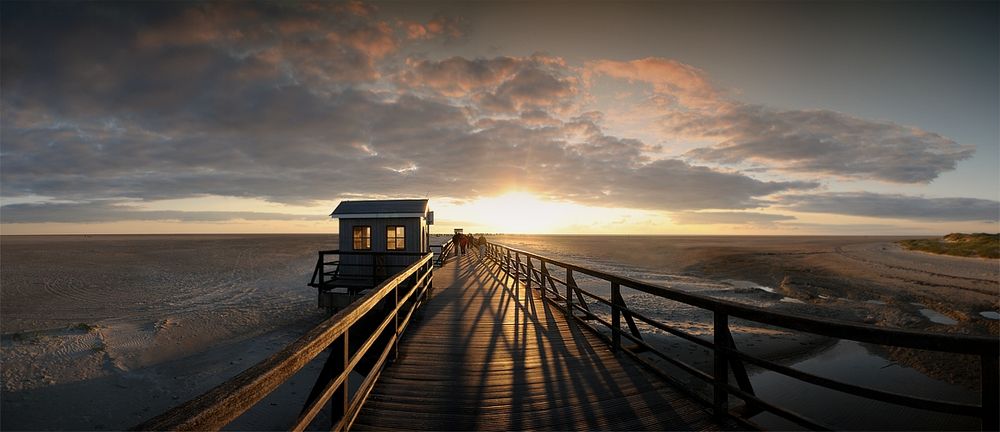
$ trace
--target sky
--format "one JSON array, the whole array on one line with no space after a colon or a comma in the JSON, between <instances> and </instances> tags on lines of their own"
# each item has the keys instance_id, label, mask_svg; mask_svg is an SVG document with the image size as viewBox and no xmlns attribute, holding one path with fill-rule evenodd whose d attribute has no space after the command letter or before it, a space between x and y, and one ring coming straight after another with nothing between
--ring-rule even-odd
<instances>
[{"instance_id":1,"label":"sky","mask_svg":"<svg viewBox=\"0 0 1000 432\"><path fill-rule=\"evenodd\" d=\"M343 199L430 198L436 221L433 231L608 234L935 235L953 232L1000 232L1000 7L998 2L428 2L4 2L0 7L0 234L198 233L329 233L338 230L328 214Z\"/></svg>"}]
</instances>

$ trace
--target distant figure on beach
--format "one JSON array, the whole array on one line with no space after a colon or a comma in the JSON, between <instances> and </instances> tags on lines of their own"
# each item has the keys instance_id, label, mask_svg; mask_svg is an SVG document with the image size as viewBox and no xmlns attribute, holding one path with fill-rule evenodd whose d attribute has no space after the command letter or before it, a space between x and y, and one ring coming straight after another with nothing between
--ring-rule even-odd
<instances>
[{"instance_id":1,"label":"distant figure on beach","mask_svg":"<svg viewBox=\"0 0 1000 432\"><path fill-rule=\"evenodd\" d=\"M483 258L485 255L485 248L487 242L483 234L480 234L476 240L478 248L479 257L479 261L482 262Z\"/></svg>"},{"instance_id":2,"label":"distant figure on beach","mask_svg":"<svg viewBox=\"0 0 1000 432\"><path fill-rule=\"evenodd\" d=\"M456 257L460 257L462 252L463 252L464 248L461 248L462 239L464 235L456 232L453 236L452 241L452 247L454 248Z\"/></svg>"}]
</instances>

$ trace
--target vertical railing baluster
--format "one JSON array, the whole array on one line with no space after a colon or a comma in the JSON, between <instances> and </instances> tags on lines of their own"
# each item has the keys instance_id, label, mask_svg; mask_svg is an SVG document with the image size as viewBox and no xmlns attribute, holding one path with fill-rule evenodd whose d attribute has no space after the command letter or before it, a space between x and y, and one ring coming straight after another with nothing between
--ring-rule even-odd
<instances>
[{"instance_id":1,"label":"vertical railing baluster","mask_svg":"<svg viewBox=\"0 0 1000 432\"><path fill-rule=\"evenodd\" d=\"M514 265L515 273L515 278L519 284L520 280L520 274L521 264L520 253L516 251L514 255L515 259Z\"/></svg>"},{"instance_id":2,"label":"vertical railing baluster","mask_svg":"<svg viewBox=\"0 0 1000 432\"><path fill-rule=\"evenodd\" d=\"M397 284L393 290L394 296L394 302L395 308L393 313L394 315L394 337L392 351L388 357L389 360L395 362L398 358L399 325L399 310L400 312L399 293L400 285L404 284ZM419 271L415 272L411 290L415 290L417 281L419 276Z\"/></svg>"},{"instance_id":3,"label":"vertical railing baluster","mask_svg":"<svg viewBox=\"0 0 1000 432\"><path fill-rule=\"evenodd\" d=\"M349 401L348 398L348 380L345 379L339 388L335 390L330 399L331 419L333 425L338 424L344 416L347 411ZM344 333L331 344L331 359L335 362L333 370L344 373L349 362L349 355L348 332ZM340 374L334 375L334 380Z\"/></svg>"},{"instance_id":4,"label":"vertical railing baluster","mask_svg":"<svg viewBox=\"0 0 1000 432\"><path fill-rule=\"evenodd\" d=\"M575 281L573 276L573 272L571 268L567 267L566 270L566 311L567 317L572 318L573 316L573 287L575 287Z\"/></svg>"},{"instance_id":5,"label":"vertical railing baluster","mask_svg":"<svg viewBox=\"0 0 1000 432\"><path fill-rule=\"evenodd\" d=\"M540 272L540 276L541 290L544 297L548 297L547 293L548 289L546 283L547 280L551 287L552 282L546 267L546 263L544 259L540 259L540 265L541 267Z\"/></svg>"},{"instance_id":6,"label":"vertical railing baluster","mask_svg":"<svg viewBox=\"0 0 1000 432\"><path fill-rule=\"evenodd\" d=\"M520 271L521 265L519 252L515 252L515 267L514 281L515 283L513 288L514 292L514 297L516 300L520 300L519 292L520 286Z\"/></svg>"},{"instance_id":7,"label":"vertical railing baluster","mask_svg":"<svg viewBox=\"0 0 1000 432\"><path fill-rule=\"evenodd\" d=\"M510 249L505 248L505 259L503 268L505 273L504 284L505 285L507 284L511 275L510 267L512 260L510 253Z\"/></svg>"},{"instance_id":8,"label":"vertical railing baluster","mask_svg":"<svg viewBox=\"0 0 1000 432\"><path fill-rule=\"evenodd\" d=\"M714 326L713 345L714 355L713 408L714 414L719 417L726 415L728 411L728 395L726 387L728 383L727 354L722 350L727 344L726 335L728 332L728 314L714 310Z\"/></svg>"},{"instance_id":9,"label":"vertical railing baluster","mask_svg":"<svg viewBox=\"0 0 1000 432\"><path fill-rule=\"evenodd\" d=\"M433 289L433 281L434 277L433 274L434 270L433 265L428 266L428 270L431 274L428 276L429 280L423 290L423 297L426 302L428 295L429 291L430 293Z\"/></svg>"},{"instance_id":10,"label":"vertical railing baluster","mask_svg":"<svg viewBox=\"0 0 1000 432\"><path fill-rule=\"evenodd\" d=\"M526 255L527 266L527 275L526 294L526 298L532 298L532 291L531 293L532 288L533 270L533 266L532 261L530 256Z\"/></svg>"},{"instance_id":11,"label":"vertical railing baluster","mask_svg":"<svg viewBox=\"0 0 1000 432\"><path fill-rule=\"evenodd\" d=\"M322 287L325 281L325 268L326 268L325 264L324 255L321 250L318 254L318 263L317 263L319 270L319 286Z\"/></svg>"},{"instance_id":12,"label":"vertical railing baluster","mask_svg":"<svg viewBox=\"0 0 1000 432\"><path fill-rule=\"evenodd\" d=\"M621 330L620 326L621 322L621 304L620 285L616 282L611 282L612 326L612 351L618 353L621 348Z\"/></svg>"}]
</instances>

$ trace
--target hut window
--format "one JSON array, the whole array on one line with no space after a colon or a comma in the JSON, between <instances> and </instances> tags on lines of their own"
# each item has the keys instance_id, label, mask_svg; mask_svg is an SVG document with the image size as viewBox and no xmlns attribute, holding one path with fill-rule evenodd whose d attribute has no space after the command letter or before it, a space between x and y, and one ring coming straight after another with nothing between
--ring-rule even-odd
<instances>
[{"instance_id":1,"label":"hut window","mask_svg":"<svg viewBox=\"0 0 1000 432\"><path fill-rule=\"evenodd\" d=\"M404 226L387 226L387 250L405 250L405 237Z\"/></svg>"},{"instance_id":2,"label":"hut window","mask_svg":"<svg viewBox=\"0 0 1000 432\"><path fill-rule=\"evenodd\" d=\"M353 226L353 250L371 250L371 226Z\"/></svg>"}]
</instances>

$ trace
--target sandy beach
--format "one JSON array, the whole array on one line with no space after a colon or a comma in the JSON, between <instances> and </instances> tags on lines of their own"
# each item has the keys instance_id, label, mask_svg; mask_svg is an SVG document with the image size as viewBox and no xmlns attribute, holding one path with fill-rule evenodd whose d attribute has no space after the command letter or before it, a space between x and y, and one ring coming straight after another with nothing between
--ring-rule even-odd
<instances>
[{"instance_id":1,"label":"sandy beach","mask_svg":"<svg viewBox=\"0 0 1000 432\"><path fill-rule=\"evenodd\" d=\"M335 235L288 236L71 236L2 238L2 307L2 429L7 430L38 429L108 430L125 429L211 388L272 353L324 318L324 312L316 308L314 290L306 286L318 250L333 247ZM1000 271L996 261L938 256L903 250L894 245L895 238L839 237L683 237L505 236L495 240L557 258L669 286L769 308L891 327L997 336L997 323L980 312L998 312ZM835 340L735 321L732 327L738 346L751 354L792 363L831 349ZM297 378L232 425L232 429L272 429L288 426L281 420L295 415L319 365L311 365ZM710 317L703 311L633 292L626 293L629 304L657 319L700 336L711 337ZM890 350L880 354L946 381L968 386L979 376L963 375L953 360ZM706 370L710 367L708 352L672 336L650 332L646 336L681 359Z\"/></svg>"},{"instance_id":2,"label":"sandy beach","mask_svg":"<svg viewBox=\"0 0 1000 432\"><path fill-rule=\"evenodd\" d=\"M326 314L316 308L315 290L306 286L315 262L315 252L335 245L336 236L103 236L3 237L0 249L3 258L2 281L2 429L7 430L41 429L56 430L122 430L195 396L270 355L322 320ZM254 429L280 427L281 423L269 423L273 410L297 411L301 406L286 403L276 394L278 401L269 401L233 425Z\"/></svg>"}]
</instances>

